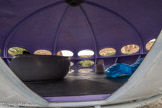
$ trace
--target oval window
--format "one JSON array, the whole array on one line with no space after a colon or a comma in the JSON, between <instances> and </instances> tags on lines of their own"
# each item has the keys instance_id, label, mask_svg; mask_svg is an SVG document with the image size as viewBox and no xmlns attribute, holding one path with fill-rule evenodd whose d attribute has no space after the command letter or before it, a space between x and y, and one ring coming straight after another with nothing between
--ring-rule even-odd
<instances>
[{"instance_id":1,"label":"oval window","mask_svg":"<svg viewBox=\"0 0 162 108\"><path fill-rule=\"evenodd\" d=\"M84 61L79 61L78 64L79 66L84 67L88 67L93 65L94 63L94 61L90 60L82 60Z\"/></svg>"},{"instance_id":2,"label":"oval window","mask_svg":"<svg viewBox=\"0 0 162 108\"><path fill-rule=\"evenodd\" d=\"M21 47L12 47L11 49L10 47L8 51L9 55L14 56L18 54L23 54L25 53L23 52L28 53L30 52L26 49Z\"/></svg>"},{"instance_id":3,"label":"oval window","mask_svg":"<svg viewBox=\"0 0 162 108\"><path fill-rule=\"evenodd\" d=\"M88 72L92 72L92 69L87 68L85 69L79 69L78 72L86 72L84 73Z\"/></svg>"},{"instance_id":4,"label":"oval window","mask_svg":"<svg viewBox=\"0 0 162 108\"><path fill-rule=\"evenodd\" d=\"M52 55L52 53L48 50L40 49L42 50L36 50L34 53L34 54L39 55Z\"/></svg>"},{"instance_id":5,"label":"oval window","mask_svg":"<svg viewBox=\"0 0 162 108\"><path fill-rule=\"evenodd\" d=\"M70 73L74 72L74 70L72 69L70 69L69 72Z\"/></svg>"},{"instance_id":6,"label":"oval window","mask_svg":"<svg viewBox=\"0 0 162 108\"><path fill-rule=\"evenodd\" d=\"M72 57L73 56L73 52L68 50L60 50L62 51L58 51L57 54L59 56Z\"/></svg>"},{"instance_id":7,"label":"oval window","mask_svg":"<svg viewBox=\"0 0 162 108\"><path fill-rule=\"evenodd\" d=\"M93 56L94 55L94 51L87 49L86 50L82 50L78 52L78 56L84 58L89 58Z\"/></svg>"},{"instance_id":8,"label":"oval window","mask_svg":"<svg viewBox=\"0 0 162 108\"><path fill-rule=\"evenodd\" d=\"M75 64L72 62L70 62L70 66L73 66Z\"/></svg>"},{"instance_id":9,"label":"oval window","mask_svg":"<svg viewBox=\"0 0 162 108\"><path fill-rule=\"evenodd\" d=\"M155 42L156 40L157 39L154 39L150 40L148 43L147 41L146 48L148 50L150 50Z\"/></svg>"},{"instance_id":10,"label":"oval window","mask_svg":"<svg viewBox=\"0 0 162 108\"><path fill-rule=\"evenodd\" d=\"M101 56L111 56L115 54L116 52L117 51L113 48L104 48L100 50L99 53Z\"/></svg>"},{"instance_id":11,"label":"oval window","mask_svg":"<svg viewBox=\"0 0 162 108\"><path fill-rule=\"evenodd\" d=\"M139 50L139 46L135 44L131 44L124 46L121 48L121 52L124 54L133 54L138 52Z\"/></svg>"}]
</instances>

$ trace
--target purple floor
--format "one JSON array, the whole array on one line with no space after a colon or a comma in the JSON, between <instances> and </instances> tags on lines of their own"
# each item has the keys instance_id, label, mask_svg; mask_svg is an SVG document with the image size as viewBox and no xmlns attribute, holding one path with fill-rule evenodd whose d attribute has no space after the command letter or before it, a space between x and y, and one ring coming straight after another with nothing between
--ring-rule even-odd
<instances>
[{"instance_id":1,"label":"purple floor","mask_svg":"<svg viewBox=\"0 0 162 108\"><path fill-rule=\"evenodd\" d=\"M75 102L88 101L92 101L103 100L109 97L111 95L109 94L102 94L98 95L92 95L78 96L73 96L63 97L65 96L61 97L45 97L43 98L50 102Z\"/></svg>"}]
</instances>

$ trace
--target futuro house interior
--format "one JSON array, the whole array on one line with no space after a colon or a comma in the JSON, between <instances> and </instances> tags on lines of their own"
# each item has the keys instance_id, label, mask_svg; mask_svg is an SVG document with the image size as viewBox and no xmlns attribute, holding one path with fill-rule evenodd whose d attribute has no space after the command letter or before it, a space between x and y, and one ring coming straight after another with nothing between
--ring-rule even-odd
<instances>
[{"instance_id":1,"label":"futuro house interior","mask_svg":"<svg viewBox=\"0 0 162 108\"><path fill-rule=\"evenodd\" d=\"M122 76L115 78L107 78L103 71L112 65L117 63L132 64L140 58L145 58L156 40L162 28L162 0L132 0L134 1L126 0L38 0L0 0L0 50L1 48L0 56L18 78L29 88L34 92L45 99L50 102L69 102L92 101L107 99L110 96L127 82L131 76ZM14 56L10 53L14 52L14 47L18 47L23 48L31 54L19 54ZM44 55L39 50L47 52ZM42 55L35 55L39 53Z\"/></svg>"}]
</instances>

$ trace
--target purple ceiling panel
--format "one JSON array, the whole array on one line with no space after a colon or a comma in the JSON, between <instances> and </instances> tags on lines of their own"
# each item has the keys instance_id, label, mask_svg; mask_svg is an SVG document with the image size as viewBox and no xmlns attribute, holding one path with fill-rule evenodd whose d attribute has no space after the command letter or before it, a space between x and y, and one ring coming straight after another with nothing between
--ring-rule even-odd
<instances>
[{"instance_id":1,"label":"purple ceiling panel","mask_svg":"<svg viewBox=\"0 0 162 108\"><path fill-rule=\"evenodd\" d=\"M39 9L51 4L53 4L59 1L62 1L60 0L53 0L55 1L49 0L42 0L38 2L37 0L30 0L32 1L24 0L0 0L0 38L1 36L0 43L0 48L3 48L3 44L4 44L7 37L11 30L14 29L17 24L26 17L30 14L34 12Z\"/></svg>"},{"instance_id":2,"label":"purple ceiling panel","mask_svg":"<svg viewBox=\"0 0 162 108\"><path fill-rule=\"evenodd\" d=\"M99 49L106 47L114 47L114 48L126 45L127 44L141 44L141 40L139 35L130 23L124 18L118 14L106 8L103 8L97 5L89 4L90 5L83 5L83 11L84 9L88 18L89 18L94 31L95 37L96 35L97 44Z\"/></svg>"},{"instance_id":3,"label":"purple ceiling panel","mask_svg":"<svg viewBox=\"0 0 162 108\"><path fill-rule=\"evenodd\" d=\"M54 41L57 27L62 16L65 10L66 10L67 4L59 5L58 6L54 4L54 6L42 9L42 10L36 12L32 15L30 16L26 19L14 29L10 35L9 35L6 45L7 48L14 46L20 46L24 47L28 49L32 52L35 50L40 49L48 49L52 50L53 44L54 46ZM57 10L58 8L59 10L59 11Z\"/></svg>"},{"instance_id":4,"label":"purple ceiling panel","mask_svg":"<svg viewBox=\"0 0 162 108\"><path fill-rule=\"evenodd\" d=\"M67 11L62 22L58 31L57 37L58 37L57 41L55 42L57 50L64 49L70 49L72 51L77 52L81 50L82 49L88 49L95 50L95 45L96 43L93 38L94 38L92 31L88 23L86 18L79 7L70 7Z\"/></svg>"},{"instance_id":5,"label":"purple ceiling panel","mask_svg":"<svg viewBox=\"0 0 162 108\"><path fill-rule=\"evenodd\" d=\"M55 54L59 50L65 49L73 51L75 55L73 59L77 58L77 54L79 50L86 49L90 49L94 51L96 55L93 57L99 58L98 51L102 48L107 47L111 47L115 48L117 52L115 56L124 56L120 52L121 47L128 44L137 44L140 46L140 50L137 54L143 54L148 52L145 49L145 45L149 40L157 37L159 33L162 28L162 0L136 0L132 1L128 0L81 0L84 2L78 5L74 3L70 5L63 0L11 0L0 0L0 48L2 48L4 57L8 57L7 52L8 48L14 46L19 46L28 49L31 53L38 49L48 49ZM72 0L75 2L77 0Z\"/></svg>"},{"instance_id":6,"label":"purple ceiling panel","mask_svg":"<svg viewBox=\"0 0 162 108\"><path fill-rule=\"evenodd\" d=\"M162 1L160 0L136 0L132 1L128 0L110 0L112 1L105 0L101 0L99 3L98 0L87 0L87 4L93 4L100 5L109 9L117 13L126 19L136 28L137 32L141 35L144 45L150 40L157 37L160 32L162 28L162 21L160 21L162 18Z\"/></svg>"}]
</instances>

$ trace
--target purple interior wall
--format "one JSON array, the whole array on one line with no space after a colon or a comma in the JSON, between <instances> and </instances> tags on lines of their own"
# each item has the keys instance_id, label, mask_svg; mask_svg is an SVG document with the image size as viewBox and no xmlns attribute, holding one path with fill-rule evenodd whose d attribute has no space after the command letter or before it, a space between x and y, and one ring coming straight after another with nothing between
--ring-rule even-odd
<instances>
[{"instance_id":1,"label":"purple interior wall","mask_svg":"<svg viewBox=\"0 0 162 108\"><path fill-rule=\"evenodd\" d=\"M76 68L80 68L76 64L78 60L82 60L82 58L78 57L77 54L80 50L85 49L90 49L94 51L95 55L89 59L91 59L95 61L99 58L104 58L105 63L106 67L107 67L118 60L122 61L120 57L125 55L120 52L121 48L125 45L130 44L136 44L140 46L140 51L133 55L138 55L145 54L148 52L145 48L145 44L150 40L157 37L159 33L162 28L162 0L137 0L133 1L127 0L83 0L83 3L77 6L71 6L63 0L31 0L33 1L25 0L6 0L0 0L0 47L2 50L1 56L4 58L8 58L11 57L7 52L10 47L18 46L23 47L27 49L32 53L38 49L46 49L51 51L55 55L57 51L64 50L71 50L74 54L72 60L76 62L74 66ZM116 49L117 53L113 56L107 57L103 57L98 54L99 50L106 47L111 47ZM127 59L129 64L129 60L136 60L133 58L131 59Z\"/></svg>"},{"instance_id":2,"label":"purple interior wall","mask_svg":"<svg viewBox=\"0 0 162 108\"><path fill-rule=\"evenodd\" d=\"M157 37L162 28L162 0L133 0L135 1L127 0L83 0L83 3L77 6L71 6L63 0L0 0L0 47L2 51L0 55L7 63L11 62L6 58L12 58L7 52L10 47L22 47L28 49L32 54L35 50L42 49L46 49L50 51L55 55L57 51L64 50L71 50L74 54L72 60L74 63L73 69L77 70L81 68L76 63L84 58L77 57L77 53L81 50L86 49L90 49L94 51L95 55L89 59L95 61L96 63L97 59L103 58L105 63L106 68L115 63L125 63L130 64L140 57L141 57L148 52L145 48L145 46L148 41ZM110 95L99 95L95 96L68 97L45 97L49 101L55 102L66 101L78 101L101 100L106 98ZM140 51L132 55L127 56L121 53L120 51L123 46L129 44L136 44L140 46ZM115 48L117 52L115 55L108 57L103 57L99 55L99 50L106 47ZM94 65L88 68L94 69Z\"/></svg>"}]
</instances>

